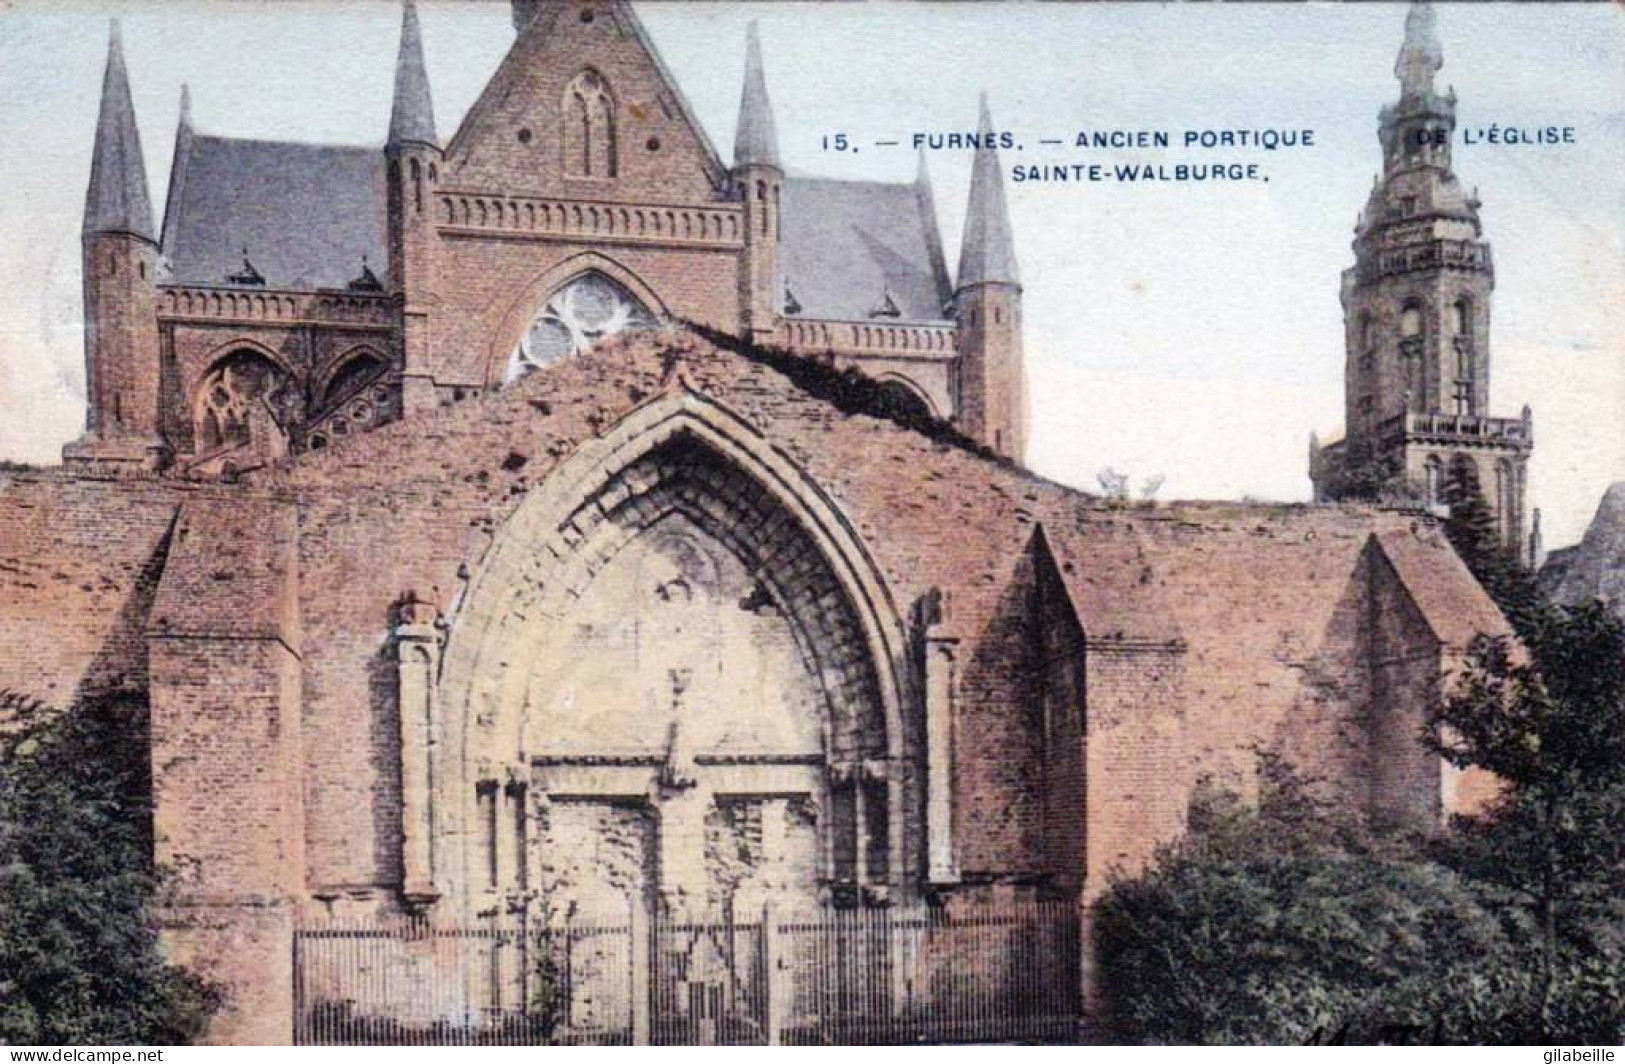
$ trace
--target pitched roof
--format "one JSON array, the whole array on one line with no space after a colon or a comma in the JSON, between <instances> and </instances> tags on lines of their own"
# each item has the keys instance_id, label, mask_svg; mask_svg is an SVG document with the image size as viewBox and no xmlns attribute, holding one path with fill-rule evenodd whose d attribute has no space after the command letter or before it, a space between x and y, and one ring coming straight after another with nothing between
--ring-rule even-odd
<instances>
[{"instance_id":1,"label":"pitched roof","mask_svg":"<svg viewBox=\"0 0 1625 1064\"><path fill-rule=\"evenodd\" d=\"M1505 618L1450 545L1440 529L1434 525L1419 525L1415 530L1379 532L1376 541L1406 587L1407 592L1440 642L1458 648L1466 648L1477 635L1504 636L1512 634Z\"/></svg>"},{"instance_id":2,"label":"pitched roof","mask_svg":"<svg viewBox=\"0 0 1625 1064\"><path fill-rule=\"evenodd\" d=\"M193 134L184 156L176 158L161 249L168 266L167 283L219 285L241 270L244 253L271 288L343 288L360 273L363 257L377 274L387 268L385 160L380 149L232 139Z\"/></svg>"},{"instance_id":3,"label":"pitched roof","mask_svg":"<svg viewBox=\"0 0 1625 1064\"><path fill-rule=\"evenodd\" d=\"M83 232L126 232L153 239L153 218L141 146L118 25L115 21L111 29L83 223Z\"/></svg>"},{"instance_id":4,"label":"pitched roof","mask_svg":"<svg viewBox=\"0 0 1625 1064\"><path fill-rule=\"evenodd\" d=\"M790 176L783 185L781 268L786 286L801 309L796 316L857 321L941 321L947 316L943 306L952 298L928 191L921 185ZM885 306L888 295L899 312L897 318L872 317L872 312Z\"/></svg>"},{"instance_id":5,"label":"pitched roof","mask_svg":"<svg viewBox=\"0 0 1625 1064\"><path fill-rule=\"evenodd\" d=\"M530 56L546 42L567 5L557 0L526 0L514 9L516 40L467 112L446 148L447 159L465 156L486 113L508 98L525 75ZM705 126L699 121L688 100L629 0L609 0L614 24L629 32L637 44L649 58L661 83L665 86L687 126L692 130L700 146L708 179L719 189L725 185L727 172Z\"/></svg>"}]
</instances>

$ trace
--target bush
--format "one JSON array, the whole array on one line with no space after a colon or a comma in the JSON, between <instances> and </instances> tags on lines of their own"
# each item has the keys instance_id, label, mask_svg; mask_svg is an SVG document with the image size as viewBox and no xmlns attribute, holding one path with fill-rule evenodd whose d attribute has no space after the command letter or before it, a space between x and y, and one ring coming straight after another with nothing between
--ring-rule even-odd
<instances>
[{"instance_id":1,"label":"bush","mask_svg":"<svg viewBox=\"0 0 1625 1064\"><path fill-rule=\"evenodd\" d=\"M1478 1041L1475 1018L1494 1010L1505 994L1477 973L1498 968L1512 946L1507 931L1462 876L1422 855L1408 840L1377 834L1318 805L1299 782L1286 777L1257 812L1226 793L1200 793L1193 805L1190 831L1183 840L1160 851L1153 866L1141 876L1115 880L1095 910L1096 945L1109 1036L1129 1042L1230 1044L1445 1039Z\"/></svg>"},{"instance_id":2,"label":"bush","mask_svg":"<svg viewBox=\"0 0 1625 1064\"><path fill-rule=\"evenodd\" d=\"M147 707L128 699L88 700L63 713L48 712L36 703L0 692L0 1044L179 1044L200 1035L220 1000L216 989L162 959L152 908L164 881L153 861Z\"/></svg>"}]
</instances>

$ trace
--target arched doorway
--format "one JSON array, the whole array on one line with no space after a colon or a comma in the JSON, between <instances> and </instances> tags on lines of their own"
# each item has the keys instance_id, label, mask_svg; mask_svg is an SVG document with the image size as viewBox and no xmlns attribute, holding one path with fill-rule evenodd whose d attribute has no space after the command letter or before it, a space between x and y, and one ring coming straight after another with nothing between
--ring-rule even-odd
<instances>
[{"instance_id":1,"label":"arched doorway","mask_svg":"<svg viewBox=\"0 0 1625 1064\"><path fill-rule=\"evenodd\" d=\"M687 395L640 410L599 444L610 455L577 455L503 529L453 621L439 701L446 765L440 840L443 892L461 896L471 911L522 904L623 913L637 902L688 909L871 900L899 884L906 864L901 826L912 775L902 754L899 714L900 631L867 565L824 500L762 468L716 427L727 418Z\"/></svg>"}]
</instances>

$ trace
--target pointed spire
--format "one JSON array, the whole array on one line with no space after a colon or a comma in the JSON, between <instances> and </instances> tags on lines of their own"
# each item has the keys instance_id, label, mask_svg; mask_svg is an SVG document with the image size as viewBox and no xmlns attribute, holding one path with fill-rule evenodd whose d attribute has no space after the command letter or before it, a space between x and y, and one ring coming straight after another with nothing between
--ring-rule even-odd
<instances>
[{"instance_id":1,"label":"pointed spire","mask_svg":"<svg viewBox=\"0 0 1625 1064\"><path fill-rule=\"evenodd\" d=\"M395 74L393 103L388 140L392 144L410 141L438 145L434 124L432 100L423 56L421 32L414 0L403 0L401 36Z\"/></svg>"},{"instance_id":2,"label":"pointed spire","mask_svg":"<svg viewBox=\"0 0 1625 1064\"><path fill-rule=\"evenodd\" d=\"M512 22L516 33L522 33L527 26L534 21L542 4L542 0L512 0Z\"/></svg>"},{"instance_id":3,"label":"pointed spire","mask_svg":"<svg viewBox=\"0 0 1625 1064\"><path fill-rule=\"evenodd\" d=\"M917 153L917 162L914 183L916 195L933 226L935 222L935 214L934 191L927 161L926 149L922 144Z\"/></svg>"},{"instance_id":4,"label":"pointed spire","mask_svg":"<svg viewBox=\"0 0 1625 1064\"><path fill-rule=\"evenodd\" d=\"M986 92L981 95L978 132L981 139L975 154L957 281L958 290L980 283L1019 284L1017 266L1000 162L996 148L992 146L993 128Z\"/></svg>"},{"instance_id":5,"label":"pointed spire","mask_svg":"<svg viewBox=\"0 0 1625 1064\"><path fill-rule=\"evenodd\" d=\"M1434 74L1443 66L1442 47L1437 34L1435 13L1428 0L1413 0L1406 19L1403 43L1395 63L1395 75L1401 80L1403 95L1409 96L1432 91Z\"/></svg>"},{"instance_id":6,"label":"pointed spire","mask_svg":"<svg viewBox=\"0 0 1625 1064\"><path fill-rule=\"evenodd\" d=\"M767 90L757 26L753 20L747 28L747 51L745 72L734 151L734 166L738 168L751 165L780 167L775 123Z\"/></svg>"},{"instance_id":7,"label":"pointed spire","mask_svg":"<svg viewBox=\"0 0 1625 1064\"><path fill-rule=\"evenodd\" d=\"M83 232L128 232L152 241L154 230L143 156L123 52L119 24L115 19L111 28L83 227Z\"/></svg>"},{"instance_id":8,"label":"pointed spire","mask_svg":"<svg viewBox=\"0 0 1625 1064\"><path fill-rule=\"evenodd\" d=\"M191 95L188 84L183 83L181 87L179 114L179 129L189 132L193 130L192 107Z\"/></svg>"}]
</instances>

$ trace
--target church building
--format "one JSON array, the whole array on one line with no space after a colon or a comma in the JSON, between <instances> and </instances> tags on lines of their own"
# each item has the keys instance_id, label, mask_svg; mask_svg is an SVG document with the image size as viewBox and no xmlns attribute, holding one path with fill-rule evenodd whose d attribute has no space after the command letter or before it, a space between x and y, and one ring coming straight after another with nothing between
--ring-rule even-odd
<instances>
[{"instance_id":1,"label":"church building","mask_svg":"<svg viewBox=\"0 0 1625 1064\"><path fill-rule=\"evenodd\" d=\"M118 31L109 45L83 228L88 418L59 466L0 471L0 691L59 707L111 698L149 715L158 859L176 875L164 916L168 951L228 991L212 1040L271 1044L309 1038L308 1016L380 1007L380 1022L489 1023L489 975L399 937L399 1003L384 1007L312 959L341 932L375 945L393 920L449 930L491 919L633 921L571 956L630 1003L610 1021L607 990L548 1029L581 1040L656 1040L681 1013L715 1039L784 1038L836 1006L801 989L746 994L749 979L845 978L846 968L773 948L763 919L748 980L733 953L701 963L629 928L657 913L747 912L931 913L931 929L989 905L1057 905L1073 916L1071 1010L1089 1007L1088 902L1182 831L1193 794L1205 785L1258 795L1261 751L1297 767L1349 807L1426 825L1483 799L1484 781L1458 775L1416 740L1473 636L1508 629L1426 512L1354 505L1136 504L1090 496L1027 471L1021 279L997 150L977 149L958 268L949 274L928 176L900 184L795 176L782 166L765 59L754 32L744 42L740 120L730 159L719 155L630 4L619 0L513 0L514 44L458 128L442 136L414 6L407 0L384 143L344 148L238 139L196 129L184 97L161 226L156 226ZM1388 169L1366 212L1344 298L1349 309L1350 439L1318 454L1316 484L1329 498L1357 456L1394 456L1415 476L1464 454L1504 481L1508 536L1520 527L1528 422L1487 418L1490 260L1445 148L1413 135L1450 126L1453 101L1432 92L1437 46L1414 19L1401 55L1402 103L1383 118ZM951 952L933 958L898 947L871 966L865 1009L970 978ZM988 936L977 949L1024 969L1022 935Z\"/></svg>"}]
</instances>

